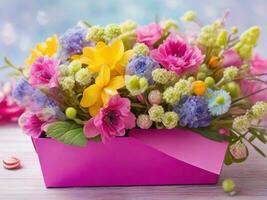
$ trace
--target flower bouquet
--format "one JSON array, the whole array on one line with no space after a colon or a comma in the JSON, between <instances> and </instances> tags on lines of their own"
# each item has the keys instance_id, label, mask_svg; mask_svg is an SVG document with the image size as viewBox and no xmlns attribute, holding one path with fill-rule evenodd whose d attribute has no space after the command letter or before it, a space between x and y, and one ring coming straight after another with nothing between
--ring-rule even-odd
<instances>
[{"instance_id":1,"label":"flower bouquet","mask_svg":"<svg viewBox=\"0 0 267 200\"><path fill-rule=\"evenodd\" d=\"M82 22L67 31L59 37L55 35L38 45L32 50L24 68L15 68L23 77L18 83L12 95L26 110L20 118L19 123L25 133L31 136L39 157L47 187L87 186L142 185L177 184L212 184L217 182L223 162L227 165L244 161L248 155L247 145L252 145L261 155L266 156L254 143L256 139L266 144L266 131L261 123L267 111L266 95L262 95L267 89L265 78L267 68L266 61L253 53L253 49L256 45L260 34L260 27L253 26L238 36L238 30L235 26L228 31L225 27L227 12L223 18L204 26L198 20L195 12L189 10L180 20L190 23L187 30L180 28L175 20L166 20L139 27L134 21L127 21L121 24L109 24L105 27Z\"/></svg>"}]
</instances>

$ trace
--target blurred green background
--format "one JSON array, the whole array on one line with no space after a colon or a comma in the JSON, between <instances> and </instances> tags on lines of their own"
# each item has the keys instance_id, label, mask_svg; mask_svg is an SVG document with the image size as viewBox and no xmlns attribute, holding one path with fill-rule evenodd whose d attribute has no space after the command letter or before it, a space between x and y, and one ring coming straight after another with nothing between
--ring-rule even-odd
<instances>
[{"instance_id":1,"label":"blurred green background","mask_svg":"<svg viewBox=\"0 0 267 200\"><path fill-rule=\"evenodd\" d=\"M93 24L99 24L104 25L108 23L112 23L121 22L127 19L132 19L141 24L148 23L154 20L156 15L161 19L172 18L178 20L183 13L188 10L196 10L201 21L208 23L217 18L221 17L226 9L230 9L230 15L226 24L229 26L237 25L241 31L253 25L260 25L262 28L262 35L257 49L262 55L267 56L267 17L266 13L267 7L267 0L226 0L222 1L204 0L199 1L195 0L101 0L48 0L44 1L30 0L0 0L0 57L7 56L17 65L23 65L23 61L28 55L29 48L33 47L36 43L42 41L54 33L61 34L69 27L73 26L80 20L85 20ZM0 71L0 80L6 80L7 71Z\"/></svg>"}]
</instances>

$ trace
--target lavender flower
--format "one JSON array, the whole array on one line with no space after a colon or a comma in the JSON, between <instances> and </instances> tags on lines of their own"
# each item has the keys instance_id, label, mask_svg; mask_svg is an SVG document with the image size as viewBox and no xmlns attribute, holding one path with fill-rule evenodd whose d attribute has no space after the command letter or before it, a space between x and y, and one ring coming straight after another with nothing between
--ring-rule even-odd
<instances>
[{"instance_id":1,"label":"lavender flower","mask_svg":"<svg viewBox=\"0 0 267 200\"><path fill-rule=\"evenodd\" d=\"M21 79L16 85L12 92L12 96L14 100L16 100L18 104L24 107L26 107L30 105L30 100L32 96L32 95L36 89L31 86L25 79Z\"/></svg>"},{"instance_id":2,"label":"lavender flower","mask_svg":"<svg viewBox=\"0 0 267 200\"><path fill-rule=\"evenodd\" d=\"M51 118L56 119L64 119L65 117L55 101L51 99L46 95L36 88L33 88L25 79L21 79L17 84L13 91L12 95L14 99L18 104L19 105L34 113L45 121L46 120L50 120Z\"/></svg>"},{"instance_id":3,"label":"lavender flower","mask_svg":"<svg viewBox=\"0 0 267 200\"><path fill-rule=\"evenodd\" d=\"M183 126L187 126L190 128L192 128L205 127L209 125L212 119L212 118L209 112L208 105L204 99L203 97L197 96L189 96L185 95L174 108L174 110L180 117L180 125Z\"/></svg>"},{"instance_id":4,"label":"lavender flower","mask_svg":"<svg viewBox=\"0 0 267 200\"><path fill-rule=\"evenodd\" d=\"M136 75L140 77L144 77L150 82L148 83L153 83L152 75L152 71L157 68L159 68L159 64L148 56L137 56L139 57L134 57L129 63L126 69L126 74L131 75Z\"/></svg>"},{"instance_id":5,"label":"lavender flower","mask_svg":"<svg viewBox=\"0 0 267 200\"><path fill-rule=\"evenodd\" d=\"M87 29L83 27L78 26L74 26L66 31L59 39L60 48L59 51L59 57L61 60L65 60L69 58L71 56L75 54L80 54L82 51L83 47L92 45L90 44L92 43L85 40L87 32Z\"/></svg>"}]
</instances>

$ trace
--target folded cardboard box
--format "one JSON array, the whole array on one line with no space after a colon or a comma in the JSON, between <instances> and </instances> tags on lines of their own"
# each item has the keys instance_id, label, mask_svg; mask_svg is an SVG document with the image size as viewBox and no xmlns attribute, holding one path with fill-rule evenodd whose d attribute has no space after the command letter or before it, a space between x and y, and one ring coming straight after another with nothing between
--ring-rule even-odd
<instances>
[{"instance_id":1,"label":"folded cardboard box","mask_svg":"<svg viewBox=\"0 0 267 200\"><path fill-rule=\"evenodd\" d=\"M49 138L42 138L32 139L39 158L46 187L72 187L95 186L121 186L144 185L161 185L184 184L216 184L218 181L227 147L227 143L213 141L191 131L182 129L174 129L170 130L164 129L152 129L146 130L134 129L129 132L129 137L118 137L107 143L89 141L86 147L78 147L67 145Z\"/></svg>"}]
</instances>

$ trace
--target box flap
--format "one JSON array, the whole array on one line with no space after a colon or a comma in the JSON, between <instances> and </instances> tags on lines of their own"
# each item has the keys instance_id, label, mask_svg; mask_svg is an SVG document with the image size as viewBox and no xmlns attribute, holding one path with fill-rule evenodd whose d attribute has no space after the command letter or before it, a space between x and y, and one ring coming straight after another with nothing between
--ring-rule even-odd
<instances>
[{"instance_id":1,"label":"box flap","mask_svg":"<svg viewBox=\"0 0 267 200\"><path fill-rule=\"evenodd\" d=\"M129 136L134 138L170 156L190 164L197 167L201 168L216 174L220 174L225 154L227 147L227 142L217 142L206 138L196 133L189 130L181 129L173 129L169 130L165 129L153 129L145 130L139 129L135 129L130 131Z\"/></svg>"}]
</instances>

